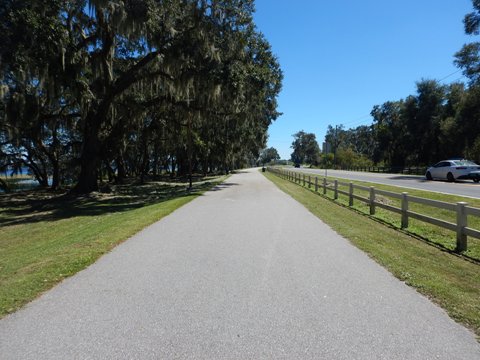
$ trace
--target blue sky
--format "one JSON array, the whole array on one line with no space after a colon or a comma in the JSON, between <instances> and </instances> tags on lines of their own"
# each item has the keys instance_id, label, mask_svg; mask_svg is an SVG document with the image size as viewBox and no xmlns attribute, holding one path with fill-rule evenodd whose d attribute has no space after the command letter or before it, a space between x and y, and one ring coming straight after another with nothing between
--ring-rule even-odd
<instances>
[{"instance_id":1,"label":"blue sky","mask_svg":"<svg viewBox=\"0 0 480 360\"><path fill-rule=\"evenodd\" d=\"M423 79L437 79L446 84L464 78L453 63L454 55L464 44L475 40L465 34L462 21L465 14L472 11L471 0L313 0L256 0L255 23L270 43L284 73L283 89L279 97L279 110L284 114L270 126L268 145L276 148L282 158L290 158L292 135L300 130L315 133L321 147L328 125L344 124L346 128L372 124L372 120L369 114L374 106L392 100L398 100L415 93L415 82Z\"/></svg>"}]
</instances>

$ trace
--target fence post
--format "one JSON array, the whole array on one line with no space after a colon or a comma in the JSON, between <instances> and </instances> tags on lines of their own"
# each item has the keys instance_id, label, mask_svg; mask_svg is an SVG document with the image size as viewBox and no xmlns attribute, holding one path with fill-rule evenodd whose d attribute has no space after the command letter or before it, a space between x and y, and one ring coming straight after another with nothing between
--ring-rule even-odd
<instances>
[{"instance_id":1,"label":"fence post","mask_svg":"<svg viewBox=\"0 0 480 360\"><path fill-rule=\"evenodd\" d=\"M315 177L315 192L318 192L318 177Z\"/></svg>"},{"instance_id":2,"label":"fence post","mask_svg":"<svg viewBox=\"0 0 480 360\"><path fill-rule=\"evenodd\" d=\"M308 179L308 188L311 188L311 177L309 174Z\"/></svg>"},{"instance_id":3,"label":"fence post","mask_svg":"<svg viewBox=\"0 0 480 360\"><path fill-rule=\"evenodd\" d=\"M306 177L304 173L303 176L303 185L304 187L306 182L305 179Z\"/></svg>"},{"instance_id":4,"label":"fence post","mask_svg":"<svg viewBox=\"0 0 480 360\"><path fill-rule=\"evenodd\" d=\"M456 251L460 252L467 250L467 236L463 233L463 229L468 226L467 214L465 207L468 204L465 202L457 202L457 240Z\"/></svg>"},{"instance_id":5,"label":"fence post","mask_svg":"<svg viewBox=\"0 0 480 360\"><path fill-rule=\"evenodd\" d=\"M351 181L349 184L349 206L353 206L353 193L354 187L353 189L353 184Z\"/></svg>"},{"instance_id":6,"label":"fence post","mask_svg":"<svg viewBox=\"0 0 480 360\"><path fill-rule=\"evenodd\" d=\"M370 188L370 215L375 215L375 189L372 185Z\"/></svg>"},{"instance_id":7,"label":"fence post","mask_svg":"<svg viewBox=\"0 0 480 360\"><path fill-rule=\"evenodd\" d=\"M327 181L325 177L323 179L323 194L326 195L326 181Z\"/></svg>"},{"instance_id":8,"label":"fence post","mask_svg":"<svg viewBox=\"0 0 480 360\"><path fill-rule=\"evenodd\" d=\"M402 211L401 226L402 230L404 228L408 228L408 193L406 192L402 192L402 198L401 207Z\"/></svg>"},{"instance_id":9,"label":"fence post","mask_svg":"<svg viewBox=\"0 0 480 360\"><path fill-rule=\"evenodd\" d=\"M334 199L337 200L338 198L338 181L336 178L334 181Z\"/></svg>"}]
</instances>

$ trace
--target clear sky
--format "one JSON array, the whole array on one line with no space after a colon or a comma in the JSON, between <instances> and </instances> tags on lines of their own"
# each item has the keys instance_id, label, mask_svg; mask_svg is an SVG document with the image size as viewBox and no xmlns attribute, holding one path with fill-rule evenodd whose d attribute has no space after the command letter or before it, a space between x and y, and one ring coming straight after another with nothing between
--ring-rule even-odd
<instances>
[{"instance_id":1,"label":"clear sky","mask_svg":"<svg viewBox=\"0 0 480 360\"><path fill-rule=\"evenodd\" d=\"M471 0L292 0L256 0L255 21L259 31L264 34L278 58L284 74L283 89L279 97L279 110L284 114L270 126L268 146L276 147L282 159L290 159L292 135L301 129L315 134L321 147L328 125L344 124L347 128L372 124L370 112L374 106L389 101L399 100L415 93L415 83L422 79L437 79L446 84L458 80L463 80L461 73L453 63L455 53L466 43L475 39L464 34L463 16L473 10Z\"/></svg>"}]
</instances>

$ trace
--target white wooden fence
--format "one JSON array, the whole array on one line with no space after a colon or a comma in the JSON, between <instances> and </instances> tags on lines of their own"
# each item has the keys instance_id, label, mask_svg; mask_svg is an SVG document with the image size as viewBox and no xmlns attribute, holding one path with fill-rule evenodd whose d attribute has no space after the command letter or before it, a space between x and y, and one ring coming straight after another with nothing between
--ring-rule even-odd
<instances>
[{"instance_id":1,"label":"white wooden fence","mask_svg":"<svg viewBox=\"0 0 480 360\"><path fill-rule=\"evenodd\" d=\"M268 167L267 170L285 179L304 186L313 187L316 193L321 188L324 195L329 191L333 191L333 198L337 201L339 193L349 197L349 206L353 206L355 200L363 202L369 205L369 209L370 215L375 215L376 207L378 207L400 214L401 218L401 228L408 228L409 224L409 218L415 219L456 232L456 251L460 252L467 250L467 236L480 239L480 232L479 230L468 227L468 216L473 216L480 217L480 209L471 207L465 202L450 203L434 200L412 196L406 192L398 193L377 189L372 186L368 187L354 184L351 182L342 182L335 179L332 186L327 186L327 177L313 177L304 173L271 167ZM448 210L456 213L456 222L454 223L439 219L415 212L409 210L409 203L418 203L440 209ZM378 200L377 195L382 195L400 200L401 206L397 207L383 203ZM369 196L365 197L355 194L355 189L360 190L367 191ZM348 187L348 191L340 190L338 185Z\"/></svg>"}]
</instances>

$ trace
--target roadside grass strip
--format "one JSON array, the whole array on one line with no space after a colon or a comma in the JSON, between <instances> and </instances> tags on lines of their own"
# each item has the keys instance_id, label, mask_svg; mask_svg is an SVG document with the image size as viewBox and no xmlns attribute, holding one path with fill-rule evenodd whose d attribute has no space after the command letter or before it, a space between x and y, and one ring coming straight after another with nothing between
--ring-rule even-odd
<instances>
[{"instance_id":1,"label":"roadside grass strip","mask_svg":"<svg viewBox=\"0 0 480 360\"><path fill-rule=\"evenodd\" d=\"M352 206L349 206L349 196L340 192L348 193L350 187L339 183L350 183L367 187L373 186L377 189L400 194L407 192L409 196L439 201L454 204L465 201L470 207L480 208L480 199L469 198L452 195L385 185L380 184L327 177L327 189L326 197L330 199L334 198L333 188L335 179L339 181L338 190L340 191L338 197L335 202L365 214L369 215L369 204L355 199ZM457 245L456 232L409 217L408 227L402 230L434 244L443 249L454 252ZM409 201L409 211L424 215L452 223L456 223L456 212L410 201ZM377 206L374 217L388 225L401 229L401 215ZM480 261L480 239L468 236L468 249L460 254L475 261ZM401 200L390 196L382 195L376 195L376 200L386 205L401 208ZM468 216L468 226L480 231L480 216ZM369 192L355 187L354 195L369 199ZM318 176L319 188L318 193L323 196L323 177ZM305 173L306 177L310 175L313 183L315 175ZM297 183L297 186L303 186L303 179ZM296 172L302 176L303 172Z\"/></svg>"},{"instance_id":2,"label":"roadside grass strip","mask_svg":"<svg viewBox=\"0 0 480 360\"><path fill-rule=\"evenodd\" d=\"M159 220L216 185L224 181L226 177L215 177L194 184L192 191L186 191L186 184L170 184L155 182L139 185L115 186L113 192L109 194L97 193L83 198L71 198L38 191L0 195L0 318L18 309L65 278L73 275L93 263L102 255L147 226Z\"/></svg>"},{"instance_id":3,"label":"roadside grass strip","mask_svg":"<svg viewBox=\"0 0 480 360\"><path fill-rule=\"evenodd\" d=\"M341 201L340 207L337 202L325 197L311 189L304 187L281 178L267 171L264 175L285 192L301 203L311 212L360 249L364 251L373 259L386 268L395 276L416 289L446 310L451 317L474 331L480 339L480 266L477 262L469 261L450 252L413 237L406 233L384 223L362 213L362 208L354 211ZM395 221L385 216L386 221Z\"/></svg>"}]
</instances>

